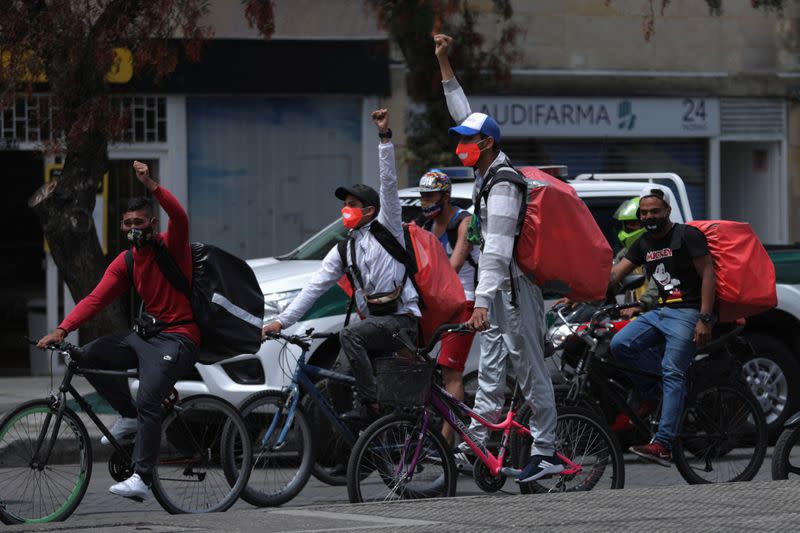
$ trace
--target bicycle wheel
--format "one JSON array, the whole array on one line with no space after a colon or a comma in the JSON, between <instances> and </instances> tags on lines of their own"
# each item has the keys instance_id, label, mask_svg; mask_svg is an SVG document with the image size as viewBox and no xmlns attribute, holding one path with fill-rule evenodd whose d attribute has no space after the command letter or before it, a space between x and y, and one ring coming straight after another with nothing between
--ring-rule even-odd
<instances>
[{"instance_id":1,"label":"bicycle wheel","mask_svg":"<svg viewBox=\"0 0 800 533\"><path fill-rule=\"evenodd\" d=\"M795 448L800 438L800 426L795 426L784 429L776 443L773 453L772 460L772 480L784 480L789 478L789 474L800 475L800 448Z\"/></svg>"},{"instance_id":2,"label":"bicycle wheel","mask_svg":"<svg viewBox=\"0 0 800 533\"><path fill-rule=\"evenodd\" d=\"M519 484L521 493L526 494L538 493L586 491L596 489L620 489L624 487L625 475L623 458L619 445L605 423L599 421L594 411L581 407L560 407L558 409L555 446L557 451L582 468L579 472L567 475L555 475L548 479L543 478L533 482ZM517 467L522 468L529 462L532 440L530 435L520 435L512 440L511 454ZM530 407L526 404L517 416L517 420L523 425L528 426L530 415Z\"/></svg>"},{"instance_id":3,"label":"bicycle wheel","mask_svg":"<svg viewBox=\"0 0 800 533\"><path fill-rule=\"evenodd\" d=\"M711 386L699 391L694 400L685 407L678 435L673 445L673 459L680 473L689 484L747 481L753 479L763 462L767 446L767 431L763 411L747 387Z\"/></svg>"},{"instance_id":4,"label":"bicycle wheel","mask_svg":"<svg viewBox=\"0 0 800 533\"><path fill-rule=\"evenodd\" d=\"M277 506L287 502L294 498L306 484L311 474L311 467L315 456L311 435L311 430L302 407L297 409L283 444L276 445L285 424L288 413L286 406L287 395L279 391L269 390L251 395L242 405L241 409L253 451L252 470L249 481L242 493L242 499L255 506Z\"/></svg>"},{"instance_id":5,"label":"bicycle wheel","mask_svg":"<svg viewBox=\"0 0 800 533\"><path fill-rule=\"evenodd\" d=\"M347 484L346 469L351 449L351 444L335 427L311 395L306 395L302 400L302 405L311 430L315 449L315 460L312 466L312 475L320 481L332 486L343 486ZM349 386L337 383L337 388L347 389L345 394L336 394L331 392L328 379L323 379L316 383L316 387L322 396L326 399L336 412L345 412L353 407L352 393Z\"/></svg>"},{"instance_id":6,"label":"bicycle wheel","mask_svg":"<svg viewBox=\"0 0 800 533\"><path fill-rule=\"evenodd\" d=\"M422 417L393 414L378 420L368 427L354 445L347 468L349 498L352 503L390 500L447 497L455 495L457 474L450 449L439 432L429 426L421 436ZM413 462L413 471L408 471Z\"/></svg>"},{"instance_id":7,"label":"bicycle wheel","mask_svg":"<svg viewBox=\"0 0 800 533\"><path fill-rule=\"evenodd\" d=\"M92 452L89 437L84 424L72 410L65 408L47 464L41 465L34 464L37 442L42 430L46 428L46 438L41 448L45 449L55 430L56 412L50 400L35 400L23 404L4 417L0 425L0 520L7 524L52 522L64 520L74 512L87 490L92 468Z\"/></svg>"},{"instance_id":8,"label":"bicycle wheel","mask_svg":"<svg viewBox=\"0 0 800 533\"><path fill-rule=\"evenodd\" d=\"M173 514L217 512L225 511L233 505L247 483L252 459L252 451L244 422L236 409L224 399L208 395L195 395L182 401L169 411L163 422L158 460L154 471L152 487L154 496L164 509Z\"/></svg>"}]
</instances>

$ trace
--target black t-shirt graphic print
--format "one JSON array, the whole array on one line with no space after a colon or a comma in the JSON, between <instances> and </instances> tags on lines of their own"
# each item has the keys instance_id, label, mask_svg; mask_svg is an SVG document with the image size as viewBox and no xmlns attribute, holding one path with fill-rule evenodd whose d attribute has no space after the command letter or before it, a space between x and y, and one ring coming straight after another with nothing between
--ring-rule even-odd
<instances>
[{"instance_id":1,"label":"black t-shirt graphic print","mask_svg":"<svg viewBox=\"0 0 800 533\"><path fill-rule=\"evenodd\" d=\"M625 257L637 266L644 265L648 276L655 280L659 293L661 305L679 308L700 308L702 280L694 265L693 260L709 254L707 241L703 233L694 227L674 224L672 228L663 238L656 240L649 234L645 234L633 244ZM677 238L676 231L683 233L682 238ZM682 226L682 230L677 229Z\"/></svg>"}]
</instances>

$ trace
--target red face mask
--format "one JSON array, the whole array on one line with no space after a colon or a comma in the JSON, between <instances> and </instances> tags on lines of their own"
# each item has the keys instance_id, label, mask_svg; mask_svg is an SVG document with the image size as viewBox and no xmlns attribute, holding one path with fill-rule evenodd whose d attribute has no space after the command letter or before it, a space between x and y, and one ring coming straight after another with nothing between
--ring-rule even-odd
<instances>
[{"instance_id":1,"label":"red face mask","mask_svg":"<svg viewBox=\"0 0 800 533\"><path fill-rule=\"evenodd\" d=\"M363 210L359 208L349 207L344 207L341 211L343 224L346 229L352 229L356 228L361 221L363 217Z\"/></svg>"},{"instance_id":2,"label":"red face mask","mask_svg":"<svg viewBox=\"0 0 800 533\"><path fill-rule=\"evenodd\" d=\"M456 154L459 158L462 165L468 167L473 167L478 163L482 150L479 145L484 139L480 141L471 143L466 143L460 142L456 148Z\"/></svg>"}]
</instances>

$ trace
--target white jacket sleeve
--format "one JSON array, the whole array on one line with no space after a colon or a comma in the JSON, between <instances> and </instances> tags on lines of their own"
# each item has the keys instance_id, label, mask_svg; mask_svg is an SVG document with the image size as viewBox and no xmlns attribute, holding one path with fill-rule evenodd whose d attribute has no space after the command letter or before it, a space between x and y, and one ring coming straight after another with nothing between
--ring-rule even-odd
<instances>
[{"instance_id":1,"label":"white jacket sleeve","mask_svg":"<svg viewBox=\"0 0 800 533\"><path fill-rule=\"evenodd\" d=\"M402 222L402 210L399 196L395 163L395 151L392 143L381 143L379 147L379 165L380 187L379 194L381 205L377 220L391 232L400 243L404 242Z\"/></svg>"},{"instance_id":2,"label":"white jacket sleeve","mask_svg":"<svg viewBox=\"0 0 800 533\"><path fill-rule=\"evenodd\" d=\"M284 311L277 318L284 328L292 326L310 309L317 299L335 284L345 273L337 247L335 245L328 253L324 259L321 267L312 277L310 281Z\"/></svg>"},{"instance_id":3,"label":"white jacket sleeve","mask_svg":"<svg viewBox=\"0 0 800 533\"><path fill-rule=\"evenodd\" d=\"M467 98L462 88L456 78L453 78L442 82L443 87L449 113L455 122L459 124L469 116L472 112Z\"/></svg>"}]
</instances>

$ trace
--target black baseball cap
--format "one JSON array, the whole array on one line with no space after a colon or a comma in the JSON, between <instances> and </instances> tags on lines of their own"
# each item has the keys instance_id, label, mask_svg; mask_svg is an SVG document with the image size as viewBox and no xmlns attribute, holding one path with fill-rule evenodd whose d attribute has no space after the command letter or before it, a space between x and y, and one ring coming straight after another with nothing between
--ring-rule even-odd
<instances>
[{"instance_id":1,"label":"black baseball cap","mask_svg":"<svg viewBox=\"0 0 800 533\"><path fill-rule=\"evenodd\" d=\"M348 187L342 186L337 188L334 195L339 199L343 201L346 199L347 195L351 195L359 199L364 205L364 207L373 206L380 210L380 200L378 192L371 187L360 183Z\"/></svg>"}]
</instances>

